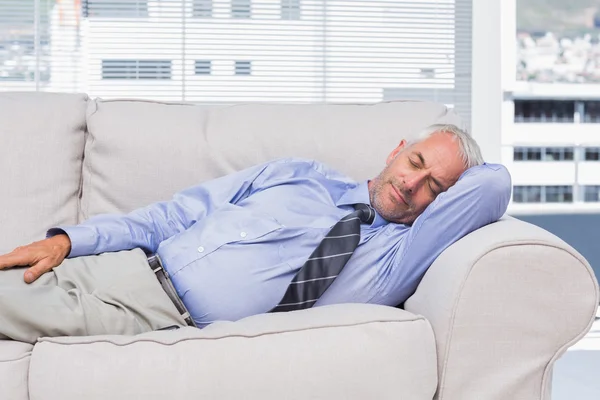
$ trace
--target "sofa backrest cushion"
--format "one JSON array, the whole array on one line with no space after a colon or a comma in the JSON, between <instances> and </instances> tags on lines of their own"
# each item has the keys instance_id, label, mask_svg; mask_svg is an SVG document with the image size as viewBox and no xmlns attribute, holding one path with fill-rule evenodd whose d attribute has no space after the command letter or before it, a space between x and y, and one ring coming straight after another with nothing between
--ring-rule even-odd
<instances>
[{"instance_id":1,"label":"sofa backrest cushion","mask_svg":"<svg viewBox=\"0 0 600 400\"><path fill-rule=\"evenodd\" d=\"M90 102L87 119L89 135L85 153L80 221L100 213L127 212L154 202L170 199L176 191L228 173L281 157L304 157L324 162L358 180L374 177L384 166L387 155L404 138L411 138L421 129L433 123L461 123L458 117L442 104L423 102L390 102L373 105L313 105L245 104L221 106L208 106L128 100L103 101L98 99Z\"/></svg>"},{"instance_id":2,"label":"sofa backrest cushion","mask_svg":"<svg viewBox=\"0 0 600 400\"><path fill-rule=\"evenodd\" d=\"M72 94L26 93L0 93L0 181L2 185L2 193L0 197L0 253L4 253L20 245L43 239L48 228L62 224L72 224L77 222L78 196L80 188L85 126L86 95Z\"/></svg>"}]
</instances>

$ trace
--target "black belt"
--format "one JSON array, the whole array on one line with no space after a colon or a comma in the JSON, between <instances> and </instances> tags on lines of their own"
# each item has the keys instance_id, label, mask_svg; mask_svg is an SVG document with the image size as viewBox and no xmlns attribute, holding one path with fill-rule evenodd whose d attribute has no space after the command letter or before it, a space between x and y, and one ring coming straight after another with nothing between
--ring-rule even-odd
<instances>
[{"instance_id":1,"label":"black belt","mask_svg":"<svg viewBox=\"0 0 600 400\"><path fill-rule=\"evenodd\" d=\"M164 269L158 255L153 255L148 257L148 264L155 274L162 288L175 306L182 317L189 326L196 327L194 322L185 306L179 297L168 275Z\"/></svg>"}]
</instances>

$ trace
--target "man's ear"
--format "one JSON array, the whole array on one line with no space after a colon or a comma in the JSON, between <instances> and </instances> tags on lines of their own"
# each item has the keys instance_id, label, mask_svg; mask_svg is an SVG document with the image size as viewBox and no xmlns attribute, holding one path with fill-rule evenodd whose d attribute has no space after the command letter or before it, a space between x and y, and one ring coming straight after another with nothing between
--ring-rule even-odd
<instances>
[{"instance_id":1,"label":"man's ear","mask_svg":"<svg viewBox=\"0 0 600 400\"><path fill-rule=\"evenodd\" d=\"M386 161L386 165L389 165L396 156L405 148L407 143L406 140L402 139L398 146L388 155L388 157Z\"/></svg>"}]
</instances>

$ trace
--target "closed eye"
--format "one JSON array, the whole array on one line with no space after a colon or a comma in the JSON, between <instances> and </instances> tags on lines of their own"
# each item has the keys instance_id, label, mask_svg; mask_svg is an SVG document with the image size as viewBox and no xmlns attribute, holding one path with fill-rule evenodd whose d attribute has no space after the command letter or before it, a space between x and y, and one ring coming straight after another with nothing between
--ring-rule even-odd
<instances>
[{"instance_id":1,"label":"closed eye","mask_svg":"<svg viewBox=\"0 0 600 400\"><path fill-rule=\"evenodd\" d=\"M431 193L434 197L436 197L438 193L433 188L431 185L431 183L428 183L428 187Z\"/></svg>"}]
</instances>

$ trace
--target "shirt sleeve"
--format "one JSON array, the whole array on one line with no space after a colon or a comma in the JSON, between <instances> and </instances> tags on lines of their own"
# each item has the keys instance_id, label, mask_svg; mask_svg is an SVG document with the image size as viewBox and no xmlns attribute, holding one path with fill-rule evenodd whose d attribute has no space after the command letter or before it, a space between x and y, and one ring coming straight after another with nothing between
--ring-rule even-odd
<instances>
[{"instance_id":1,"label":"shirt sleeve","mask_svg":"<svg viewBox=\"0 0 600 400\"><path fill-rule=\"evenodd\" d=\"M511 195L511 181L510 174L504 166L497 164L484 164L469 169L462 174L457 183L437 197L415 221L399 247L397 256L391 267L384 275L385 288L388 296L395 297L389 291L403 283L412 282L415 289L422 276L440 254L449 246L467 234L500 219L506 211ZM398 295L398 302L404 301L404 296Z\"/></svg>"},{"instance_id":2,"label":"shirt sleeve","mask_svg":"<svg viewBox=\"0 0 600 400\"><path fill-rule=\"evenodd\" d=\"M158 202L136 210L128 214L104 214L95 216L76 226L60 226L48 230L46 237L51 237L65 232L71 240L71 250L69 258L100 253L140 248L149 253L154 253L161 242L193 225L197 221L226 203L235 203L250 194L252 184L270 164L268 163L253 167L200 184L176 193L170 201Z\"/></svg>"}]
</instances>

